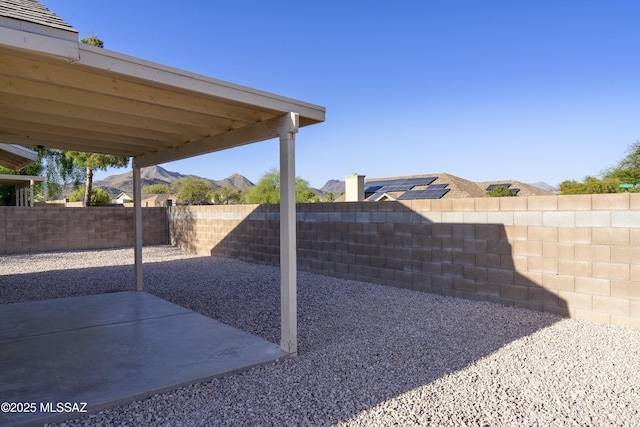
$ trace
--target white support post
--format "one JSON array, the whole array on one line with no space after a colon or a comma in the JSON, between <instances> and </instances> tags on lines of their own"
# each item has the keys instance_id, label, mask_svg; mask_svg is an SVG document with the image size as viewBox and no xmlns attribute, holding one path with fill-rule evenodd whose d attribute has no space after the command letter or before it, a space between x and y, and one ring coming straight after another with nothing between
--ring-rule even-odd
<instances>
[{"instance_id":1,"label":"white support post","mask_svg":"<svg viewBox=\"0 0 640 427\"><path fill-rule=\"evenodd\" d=\"M30 202L30 207L34 207L34 184L35 184L33 180L30 180L30 194L29 198Z\"/></svg>"},{"instance_id":2,"label":"white support post","mask_svg":"<svg viewBox=\"0 0 640 427\"><path fill-rule=\"evenodd\" d=\"M141 193L141 169L136 164L136 159L132 158L133 178L134 218L134 258L135 262L134 269L135 291L143 291L142 268L142 230Z\"/></svg>"},{"instance_id":3,"label":"white support post","mask_svg":"<svg viewBox=\"0 0 640 427\"><path fill-rule=\"evenodd\" d=\"M290 113L283 117L278 128L278 132L280 140L280 255L281 277L281 349L285 352L293 355L297 354L297 276L296 237L296 208L295 185L295 134L298 130L299 122L299 117L297 113Z\"/></svg>"}]
</instances>

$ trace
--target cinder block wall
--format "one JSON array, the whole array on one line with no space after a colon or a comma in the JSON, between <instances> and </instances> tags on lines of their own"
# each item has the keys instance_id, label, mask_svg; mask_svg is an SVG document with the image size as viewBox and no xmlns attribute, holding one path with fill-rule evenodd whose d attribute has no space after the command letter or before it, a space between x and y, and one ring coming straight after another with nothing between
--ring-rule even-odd
<instances>
[{"instance_id":1,"label":"cinder block wall","mask_svg":"<svg viewBox=\"0 0 640 427\"><path fill-rule=\"evenodd\" d=\"M615 194L609 195L541 196L510 198L453 199L428 201L301 204L297 212L298 262L301 270L464 298L496 302L601 322L640 328L640 194ZM248 206L170 208L171 243L200 254L227 256L260 263L277 264L279 260L279 223L278 206Z\"/></svg>"},{"instance_id":2,"label":"cinder block wall","mask_svg":"<svg viewBox=\"0 0 640 427\"><path fill-rule=\"evenodd\" d=\"M129 247L133 246L133 209L121 207L101 207L79 208L38 206L34 207L0 207L0 254L8 254L38 252ZM165 208L142 208L143 244L147 245L164 244L168 243L168 226Z\"/></svg>"}]
</instances>

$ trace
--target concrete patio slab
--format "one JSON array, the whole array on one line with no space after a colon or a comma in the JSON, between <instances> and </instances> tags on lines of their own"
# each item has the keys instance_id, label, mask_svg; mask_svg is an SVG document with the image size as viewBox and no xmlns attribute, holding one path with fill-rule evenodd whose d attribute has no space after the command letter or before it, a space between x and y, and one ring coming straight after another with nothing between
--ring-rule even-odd
<instances>
[{"instance_id":1,"label":"concrete patio slab","mask_svg":"<svg viewBox=\"0 0 640 427\"><path fill-rule=\"evenodd\" d=\"M95 412L190 384L234 373L287 356L279 346L143 292L121 292L5 305L0 306L0 402L3 406L0 416L0 426L35 425L79 417L85 412Z\"/></svg>"}]
</instances>

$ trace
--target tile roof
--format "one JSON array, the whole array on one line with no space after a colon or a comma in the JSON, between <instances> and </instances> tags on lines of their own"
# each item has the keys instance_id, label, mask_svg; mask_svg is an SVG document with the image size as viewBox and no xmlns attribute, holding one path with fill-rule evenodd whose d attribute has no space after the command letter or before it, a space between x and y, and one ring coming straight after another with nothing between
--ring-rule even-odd
<instances>
[{"instance_id":1,"label":"tile roof","mask_svg":"<svg viewBox=\"0 0 640 427\"><path fill-rule=\"evenodd\" d=\"M35 0L0 0L0 16L14 19L48 27L77 33L77 30L43 5Z\"/></svg>"}]
</instances>

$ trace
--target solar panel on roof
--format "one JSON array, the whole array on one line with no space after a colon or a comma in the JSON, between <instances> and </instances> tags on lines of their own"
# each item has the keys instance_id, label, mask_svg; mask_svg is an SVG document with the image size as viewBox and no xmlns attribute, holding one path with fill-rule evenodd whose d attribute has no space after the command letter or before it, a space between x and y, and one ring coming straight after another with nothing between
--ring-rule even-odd
<instances>
[{"instance_id":1,"label":"solar panel on roof","mask_svg":"<svg viewBox=\"0 0 640 427\"><path fill-rule=\"evenodd\" d=\"M408 191L401 195L398 199L401 200L406 200L429 199L439 199L443 197L447 193L451 190L447 189L436 189L430 190L418 190Z\"/></svg>"},{"instance_id":2,"label":"solar panel on roof","mask_svg":"<svg viewBox=\"0 0 640 427\"><path fill-rule=\"evenodd\" d=\"M442 189L446 188L449 184L448 183L445 183L441 184L432 184L427 187L427 189Z\"/></svg>"},{"instance_id":3,"label":"solar panel on roof","mask_svg":"<svg viewBox=\"0 0 640 427\"><path fill-rule=\"evenodd\" d=\"M398 200L413 200L419 198L418 195L421 194L422 191L418 190L420 191L408 191L398 197Z\"/></svg>"},{"instance_id":4,"label":"solar panel on roof","mask_svg":"<svg viewBox=\"0 0 640 427\"><path fill-rule=\"evenodd\" d=\"M428 185L435 181L438 177L421 177L419 178L411 178L405 179L405 184L414 186L419 185Z\"/></svg>"},{"instance_id":5,"label":"solar panel on roof","mask_svg":"<svg viewBox=\"0 0 640 427\"><path fill-rule=\"evenodd\" d=\"M395 192L405 192L404 195L416 186L424 186L428 191L430 188L430 184L434 182L438 177L418 177L416 178L403 178L384 180L376 180L365 182L365 200L376 200L381 197L384 193ZM427 194L420 196L413 196L410 194L404 198L406 201L408 197L423 198L438 198L443 196L435 197L431 197L433 194ZM437 190L443 189L449 184L438 184L435 188L431 188ZM415 190L418 191L425 191L425 189L421 190Z\"/></svg>"},{"instance_id":6,"label":"solar panel on roof","mask_svg":"<svg viewBox=\"0 0 640 427\"><path fill-rule=\"evenodd\" d=\"M383 187L380 185L373 185L365 188L365 193L373 193L379 190L379 189Z\"/></svg>"},{"instance_id":7,"label":"solar panel on roof","mask_svg":"<svg viewBox=\"0 0 640 427\"><path fill-rule=\"evenodd\" d=\"M441 190L432 191L428 191L427 199L439 199L441 198L451 190L448 189L439 189Z\"/></svg>"},{"instance_id":8,"label":"solar panel on roof","mask_svg":"<svg viewBox=\"0 0 640 427\"><path fill-rule=\"evenodd\" d=\"M497 187L498 187L502 186L507 188L511 187L511 184L509 183L502 183L498 184L490 184L486 189L486 191L490 191Z\"/></svg>"},{"instance_id":9,"label":"solar panel on roof","mask_svg":"<svg viewBox=\"0 0 640 427\"><path fill-rule=\"evenodd\" d=\"M409 188L418 185L429 185L438 178L436 177L420 177L416 178L404 178L385 180L377 180L367 181L365 184L367 188L375 186L387 187L388 186L409 186Z\"/></svg>"},{"instance_id":10,"label":"solar panel on roof","mask_svg":"<svg viewBox=\"0 0 640 427\"><path fill-rule=\"evenodd\" d=\"M518 188L514 188L510 189L511 193L515 194L514 195L518 193L521 190Z\"/></svg>"}]
</instances>

